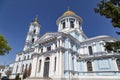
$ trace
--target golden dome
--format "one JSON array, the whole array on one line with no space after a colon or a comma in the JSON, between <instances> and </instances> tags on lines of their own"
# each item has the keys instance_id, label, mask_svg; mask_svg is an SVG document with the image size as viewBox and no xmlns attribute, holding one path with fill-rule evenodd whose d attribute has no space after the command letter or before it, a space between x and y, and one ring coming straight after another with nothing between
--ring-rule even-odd
<instances>
[{"instance_id":1,"label":"golden dome","mask_svg":"<svg viewBox=\"0 0 120 80\"><path fill-rule=\"evenodd\" d=\"M72 11L69 10L65 12L64 11L63 16L73 15L77 15Z\"/></svg>"},{"instance_id":2,"label":"golden dome","mask_svg":"<svg viewBox=\"0 0 120 80\"><path fill-rule=\"evenodd\" d=\"M68 9L67 11L62 14L62 16L61 16L57 19L56 23L59 24L59 23L63 18L68 17L72 17L77 18L80 22L81 24L82 22L82 18L79 16L74 12Z\"/></svg>"}]
</instances>

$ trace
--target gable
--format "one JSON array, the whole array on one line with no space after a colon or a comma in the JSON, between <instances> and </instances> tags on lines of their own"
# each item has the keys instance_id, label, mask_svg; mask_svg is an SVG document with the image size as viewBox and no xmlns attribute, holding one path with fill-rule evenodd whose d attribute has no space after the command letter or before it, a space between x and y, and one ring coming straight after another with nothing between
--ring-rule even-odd
<instances>
[{"instance_id":1,"label":"gable","mask_svg":"<svg viewBox=\"0 0 120 80\"><path fill-rule=\"evenodd\" d=\"M54 33L47 33L45 34L36 41L39 42L40 42L46 39L48 39L59 35L60 34L56 32Z\"/></svg>"}]
</instances>

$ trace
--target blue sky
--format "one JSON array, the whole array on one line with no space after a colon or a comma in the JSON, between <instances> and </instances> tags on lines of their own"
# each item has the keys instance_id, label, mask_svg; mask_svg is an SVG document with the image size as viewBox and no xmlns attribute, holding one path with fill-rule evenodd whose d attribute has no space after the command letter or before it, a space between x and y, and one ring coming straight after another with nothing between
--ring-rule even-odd
<instances>
[{"instance_id":1,"label":"blue sky","mask_svg":"<svg viewBox=\"0 0 120 80\"><path fill-rule=\"evenodd\" d=\"M55 32L57 31L57 27L56 22L57 18L61 16L66 10L67 12L67 7L70 6L70 10L74 11L77 15L81 16L83 20L83 30L85 34L89 37L92 37L100 35L107 35L119 38L119 36L114 32L118 29L113 28L109 20L102 16L99 16L101 15L95 13L93 9L94 8L96 7L96 3L100 1L101 0L0 0L0 34L4 35L4 36L8 41L9 45L13 48L12 49L9 54L3 55L5 56L0 56L0 65L2 64L6 64L4 65L11 63L15 60L15 54L22 51L25 41L26 37L29 27L30 22L33 21L36 16L37 15L38 15L39 21L39 23L42 25L40 34L43 34L47 32Z\"/></svg>"}]
</instances>

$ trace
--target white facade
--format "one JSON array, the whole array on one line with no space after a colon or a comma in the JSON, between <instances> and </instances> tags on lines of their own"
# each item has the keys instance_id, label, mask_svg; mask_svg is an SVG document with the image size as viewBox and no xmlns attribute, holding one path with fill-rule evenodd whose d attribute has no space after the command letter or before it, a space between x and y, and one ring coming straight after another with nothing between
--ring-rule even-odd
<instances>
[{"instance_id":1,"label":"white facade","mask_svg":"<svg viewBox=\"0 0 120 80\"><path fill-rule=\"evenodd\" d=\"M114 38L109 36L99 36L91 38L88 38L84 33L82 29L82 18L77 15L72 11L68 10L61 16L57 19L58 31L59 32L51 33L47 33L40 37L39 34L40 30L40 26L37 17L30 25L29 31L28 33L23 51L17 54L12 73L11 78L12 78L16 77L14 76L19 73L21 78L23 77L23 74L26 68L31 73L28 78L28 80L32 80L43 78L61 79L69 79L80 78L78 79L85 78L94 78L98 78L111 79L112 79L114 75L114 79L120 79L120 53L107 52L104 48L105 42L117 41L118 40Z\"/></svg>"}]
</instances>

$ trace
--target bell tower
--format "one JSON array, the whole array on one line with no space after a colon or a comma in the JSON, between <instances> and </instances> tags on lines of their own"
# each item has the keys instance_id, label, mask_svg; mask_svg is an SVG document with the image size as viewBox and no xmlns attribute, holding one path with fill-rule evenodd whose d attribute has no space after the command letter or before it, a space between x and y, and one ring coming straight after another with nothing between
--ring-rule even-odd
<instances>
[{"instance_id":1,"label":"bell tower","mask_svg":"<svg viewBox=\"0 0 120 80\"><path fill-rule=\"evenodd\" d=\"M23 50L24 51L33 47L35 42L39 37L40 29L40 25L38 21L38 17L37 16L34 20L34 21L31 22L29 27L29 31L27 35L25 44Z\"/></svg>"}]
</instances>

